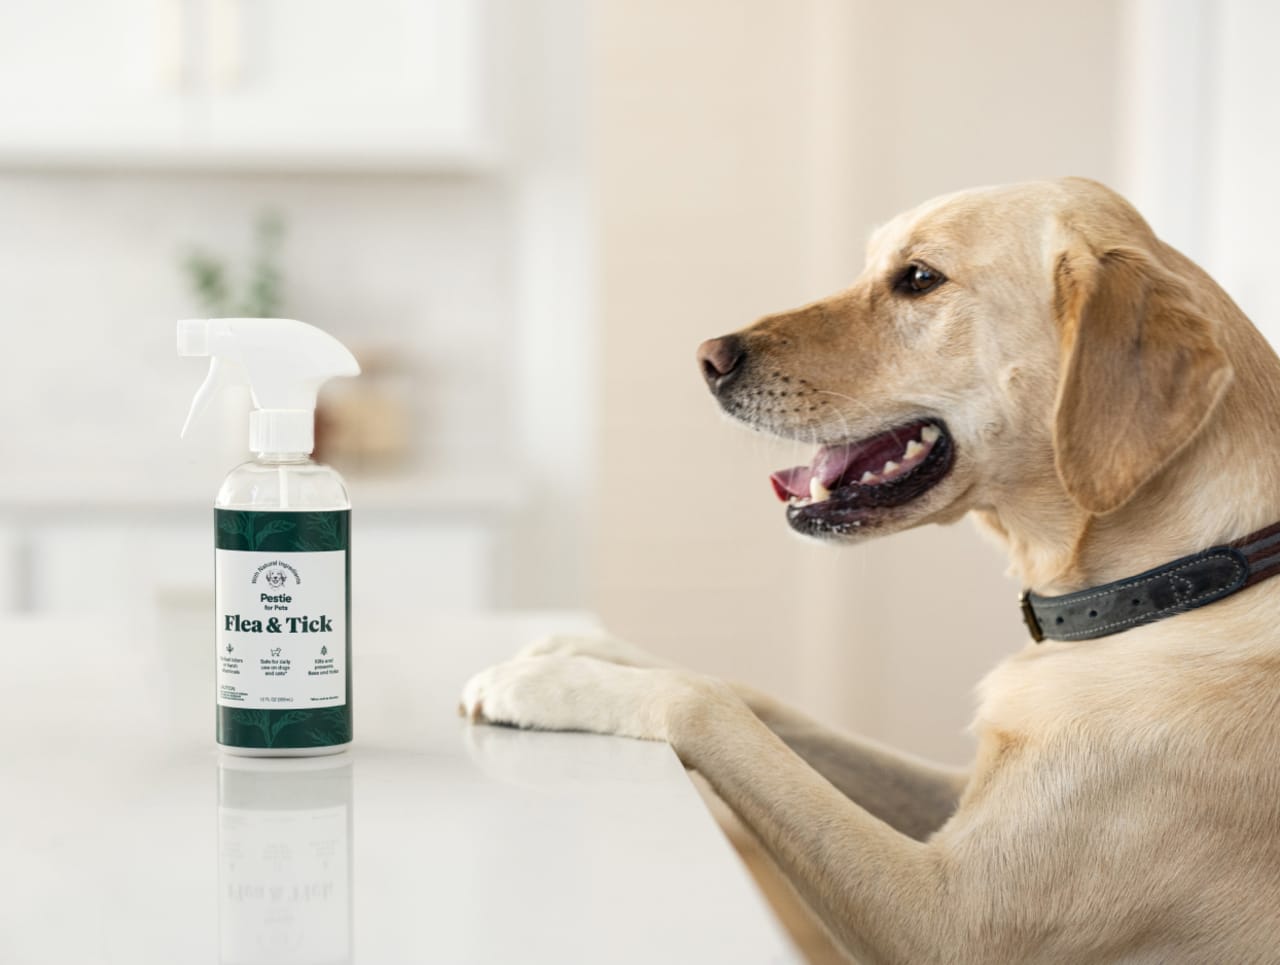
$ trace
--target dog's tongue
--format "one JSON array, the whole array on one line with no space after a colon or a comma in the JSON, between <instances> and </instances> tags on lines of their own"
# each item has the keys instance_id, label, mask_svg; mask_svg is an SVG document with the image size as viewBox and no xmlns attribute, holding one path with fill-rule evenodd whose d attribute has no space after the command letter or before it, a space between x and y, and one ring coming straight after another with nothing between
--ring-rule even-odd
<instances>
[{"instance_id":1,"label":"dog's tongue","mask_svg":"<svg viewBox=\"0 0 1280 965\"><path fill-rule=\"evenodd\" d=\"M861 447L856 443L820 448L810 466L798 466L773 473L770 478L777 497L784 502L791 497L809 497L812 479L817 479L824 488L831 489L847 471L856 458Z\"/></svg>"}]
</instances>

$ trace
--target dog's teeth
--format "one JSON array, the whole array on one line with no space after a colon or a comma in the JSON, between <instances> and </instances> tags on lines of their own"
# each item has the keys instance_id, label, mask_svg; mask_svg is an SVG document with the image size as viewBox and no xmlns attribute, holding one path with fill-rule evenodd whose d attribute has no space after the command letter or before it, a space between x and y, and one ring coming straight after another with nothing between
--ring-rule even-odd
<instances>
[{"instance_id":1,"label":"dog's teeth","mask_svg":"<svg viewBox=\"0 0 1280 965\"><path fill-rule=\"evenodd\" d=\"M940 436L940 430L934 426L926 426L921 433L921 438L925 444L931 444L936 441Z\"/></svg>"},{"instance_id":2,"label":"dog's teeth","mask_svg":"<svg viewBox=\"0 0 1280 965\"><path fill-rule=\"evenodd\" d=\"M925 447L918 441L912 440L907 445L904 451L904 460L909 460L913 458L924 451Z\"/></svg>"},{"instance_id":3,"label":"dog's teeth","mask_svg":"<svg viewBox=\"0 0 1280 965\"><path fill-rule=\"evenodd\" d=\"M860 480L861 484L869 484L875 482L876 476L870 471L865 471Z\"/></svg>"},{"instance_id":4,"label":"dog's teeth","mask_svg":"<svg viewBox=\"0 0 1280 965\"><path fill-rule=\"evenodd\" d=\"M821 502L827 500L830 496L830 492L817 477L811 477L810 484L810 497L813 502Z\"/></svg>"},{"instance_id":5,"label":"dog's teeth","mask_svg":"<svg viewBox=\"0 0 1280 965\"><path fill-rule=\"evenodd\" d=\"M891 460L885 463L882 470L882 475L887 476L895 472L900 468L898 463Z\"/></svg>"}]
</instances>

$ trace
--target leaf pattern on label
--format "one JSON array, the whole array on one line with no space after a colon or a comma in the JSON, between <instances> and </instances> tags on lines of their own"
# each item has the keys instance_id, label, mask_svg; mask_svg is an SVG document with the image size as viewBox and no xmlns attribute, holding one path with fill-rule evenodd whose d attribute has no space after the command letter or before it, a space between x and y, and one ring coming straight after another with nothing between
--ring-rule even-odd
<instances>
[{"instance_id":1,"label":"leaf pattern on label","mask_svg":"<svg viewBox=\"0 0 1280 965\"><path fill-rule=\"evenodd\" d=\"M348 710L342 707L313 712L312 722L317 725L307 729L307 735L315 746L333 745L348 742L351 738Z\"/></svg>"},{"instance_id":2,"label":"leaf pattern on label","mask_svg":"<svg viewBox=\"0 0 1280 965\"><path fill-rule=\"evenodd\" d=\"M300 551L317 552L337 550L345 548L345 543L340 532L336 518L331 514L312 513L307 516L297 538L297 546Z\"/></svg>"},{"instance_id":3,"label":"leaf pattern on label","mask_svg":"<svg viewBox=\"0 0 1280 965\"><path fill-rule=\"evenodd\" d=\"M246 545L244 547L230 546L226 548L248 548L249 537L246 533L246 525L252 525L246 513L218 511L218 529L229 537L242 539Z\"/></svg>"},{"instance_id":4,"label":"leaf pattern on label","mask_svg":"<svg viewBox=\"0 0 1280 965\"><path fill-rule=\"evenodd\" d=\"M230 713L230 721L252 731L260 731L262 744L256 746L270 747L272 738L270 718L266 710L238 710Z\"/></svg>"},{"instance_id":5,"label":"leaf pattern on label","mask_svg":"<svg viewBox=\"0 0 1280 965\"><path fill-rule=\"evenodd\" d=\"M322 552L346 549L348 545L348 510L306 512L218 510L215 514L217 531L216 546L225 549L256 551L301 552Z\"/></svg>"},{"instance_id":6,"label":"leaf pattern on label","mask_svg":"<svg viewBox=\"0 0 1280 965\"><path fill-rule=\"evenodd\" d=\"M291 531L295 528L294 521L275 519L266 523L253 539L253 549L258 550L263 548L262 544L272 536Z\"/></svg>"},{"instance_id":7,"label":"leaf pattern on label","mask_svg":"<svg viewBox=\"0 0 1280 965\"><path fill-rule=\"evenodd\" d=\"M346 730L345 717L345 708L333 708L328 711L289 710L285 711L253 710L235 710L230 713L230 721L257 734L261 739L261 743L250 746L274 747L283 730L307 721L314 723L321 720L330 720L324 716L332 711L338 711L337 719L340 723L337 729L330 726L330 733ZM345 742L346 737L341 740L330 739L322 732L313 727L308 732L309 737L320 737L311 741L315 746ZM288 746L299 746L298 742L293 742Z\"/></svg>"}]
</instances>

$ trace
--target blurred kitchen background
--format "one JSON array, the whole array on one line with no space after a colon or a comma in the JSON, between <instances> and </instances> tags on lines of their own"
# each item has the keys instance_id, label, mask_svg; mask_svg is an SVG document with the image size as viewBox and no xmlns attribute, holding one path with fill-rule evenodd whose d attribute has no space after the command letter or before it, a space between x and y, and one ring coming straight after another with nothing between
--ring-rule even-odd
<instances>
[{"instance_id":1,"label":"blurred kitchen background","mask_svg":"<svg viewBox=\"0 0 1280 965\"><path fill-rule=\"evenodd\" d=\"M271 311L326 327L365 362L367 376L325 392L319 429L324 455L347 474L355 508L355 622L400 627L394 646L424 651L451 645L416 633L420 611L541 608L594 610L617 633L701 669L746 680L874 737L950 762L968 759L972 685L1025 639L1001 556L965 522L840 551L792 538L766 481L770 470L809 460L809 449L753 437L720 418L692 361L697 342L847 285L860 271L865 240L874 225L933 194L979 184L1070 173L1102 179L1128 194L1166 238L1204 262L1268 334L1280 334L1280 298L1269 276L1280 212L1280 122L1272 40L1280 31L1280 6L1260 0L1080 0L1070 5L1014 0L362 0L0 0L0 608L15 614L108 614L163 644L166 627L210 612L210 503L222 477L245 453L247 398L231 396L182 444L176 435L205 366L174 354L174 319Z\"/></svg>"}]
</instances>

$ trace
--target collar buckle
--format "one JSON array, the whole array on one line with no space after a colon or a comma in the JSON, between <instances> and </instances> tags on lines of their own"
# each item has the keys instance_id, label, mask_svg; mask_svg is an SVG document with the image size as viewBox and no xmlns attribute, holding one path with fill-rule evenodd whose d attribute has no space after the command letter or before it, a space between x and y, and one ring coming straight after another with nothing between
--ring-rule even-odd
<instances>
[{"instance_id":1,"label":"collar buckle","mask_svg":"<svg viewBox=\"0 0 1280 965\"><path fill-rule=\"evenodd\" d=\"M1023 620L1034 642L1039 643L1045 639L1045 635L1030 601L1030 589L1024 589L1019 598L1019 602Z\"/></svg>"}]
</instances>

